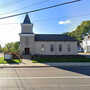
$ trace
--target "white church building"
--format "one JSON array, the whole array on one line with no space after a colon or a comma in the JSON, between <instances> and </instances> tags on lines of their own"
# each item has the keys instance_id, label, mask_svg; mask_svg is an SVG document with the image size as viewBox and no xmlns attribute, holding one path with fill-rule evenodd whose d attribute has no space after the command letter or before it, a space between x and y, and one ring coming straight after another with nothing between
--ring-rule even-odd
<instances>
[{"instance_id":1,"label":"white church building","mask_svg":"<svg viewBox=\"0 0 90 90\"><path fill-rule=\"evenodd\" d=\"M32 24L28 15L27 13L25 17L25 18L22 24L21 25L20 41L20 51L21 55L30 55L28 56L33 55L77 55L77 41L73 38L65 35L55 34L35 34L33 31L33 24Z\"/></svg>"}]
</instances>

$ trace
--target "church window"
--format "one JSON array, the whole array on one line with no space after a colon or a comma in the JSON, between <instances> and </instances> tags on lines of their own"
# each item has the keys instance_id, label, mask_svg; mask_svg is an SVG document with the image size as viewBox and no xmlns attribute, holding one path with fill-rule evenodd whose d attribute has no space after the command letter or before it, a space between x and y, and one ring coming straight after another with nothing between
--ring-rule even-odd
<instances>
[{"instance_id":1,"label":"church window","mask_svg":"<svg viewBox=\"0 0 90 90\"><path fill-rule=\"evenodd\" d=\"M62 45L60 43L59 48L60 53L62 50Z\"/></svg>"},{"instance_id":2,"label":"church window","mask_svg":"<svg viewBox=\"0 0 90 90\"><path fill-rule=\"evenodd\" d=\"M54 50L54 47L51 43L51 52L55 51Z\"/></svg>"}]
</instances>

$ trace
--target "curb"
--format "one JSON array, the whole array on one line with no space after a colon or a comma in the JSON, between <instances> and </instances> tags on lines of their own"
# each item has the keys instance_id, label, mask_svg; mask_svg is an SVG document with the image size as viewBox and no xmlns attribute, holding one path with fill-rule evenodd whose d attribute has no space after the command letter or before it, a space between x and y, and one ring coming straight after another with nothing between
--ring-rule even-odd
<instances>
[{"instance_id":1,"label":"curb","mask_svg":"<svg viewBox=\"0 0 90 90\"><path fill-rule=\"evenodd\" d=\"M0 66L0 68L38 68L43 67L41 68L48 67L54 67L52 66ZM58 66L53 66L56 67Z\"/></svg>"},{"instance_id":2,"label":"curb","mask_svg":"<svg viewBox=\"0 0 90 90\"><path fill-rule=\"evenodd\" d=\"M69 63L66 62L62 63L42 63L46 65L37 65L39 64L35 65L30 65L32 66L28 65L20 65L22 66L18 65L8 65L4 66L6 65L1 65L0 68L38 68L43 67L41 68L46 67L56 67L65 66L69 67L78 66L90 66L90 63L84 63L86 62L82 63L71 63L73 62Z\"/></svg>"}]
</instances>

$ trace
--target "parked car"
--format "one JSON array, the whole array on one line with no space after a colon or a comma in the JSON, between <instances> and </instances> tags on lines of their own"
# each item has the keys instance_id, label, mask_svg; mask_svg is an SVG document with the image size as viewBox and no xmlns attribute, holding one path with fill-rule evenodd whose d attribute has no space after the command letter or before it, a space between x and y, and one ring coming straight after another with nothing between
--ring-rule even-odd
<instances>
[{"instance_id":1,"label":"parked car","mask_svg":"<svg viewBox=\"0 0 90 90\"><path fill-rule=\"evenodd\" d=\"M83 48L78 48L78 52L84 52Z\"/></svg>"}]
</instances>

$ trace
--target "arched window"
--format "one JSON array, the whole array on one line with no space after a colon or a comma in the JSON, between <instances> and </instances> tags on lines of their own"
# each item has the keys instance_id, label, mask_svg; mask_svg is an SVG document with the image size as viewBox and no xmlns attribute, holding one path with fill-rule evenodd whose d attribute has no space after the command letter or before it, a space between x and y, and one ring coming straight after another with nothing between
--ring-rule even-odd
<instances>
[{"instance_id":1,"label":"arched window","mask_svg":"<svg viewBox=\"0 0 90 90\"><path fill-rule=\"evenodd\" d=\"M54 47L52 43L50 48L51 52L53 52L54 51Z\"/></svg>"},{"instance_id":2,"label":"arched window","mask_svg":"<svg viewBox=\"0 0 90 90\"><path fill-rule=\"evenodd\" d=\"M62 50L62 46L63 45L59 44L59 49L60 53Z\"/></svg>"}]
</instances>

